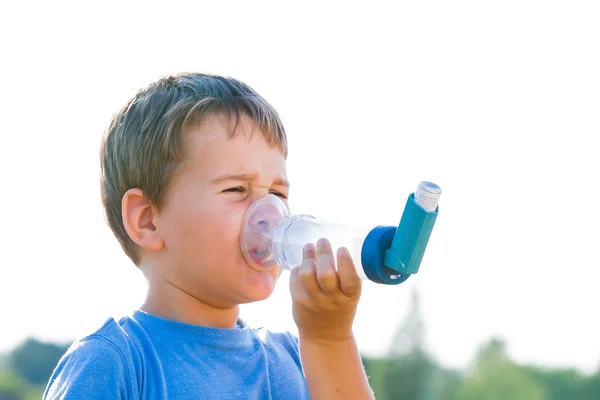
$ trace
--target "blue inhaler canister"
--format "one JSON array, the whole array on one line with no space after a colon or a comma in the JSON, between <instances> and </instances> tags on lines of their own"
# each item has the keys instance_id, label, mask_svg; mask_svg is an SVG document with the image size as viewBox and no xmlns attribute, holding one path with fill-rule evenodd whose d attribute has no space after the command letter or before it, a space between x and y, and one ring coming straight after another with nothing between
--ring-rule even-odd
<instances>
[{"instance_id":1,"label":"blue inhaler canister","mask_svg":"<svg viewBox=\"0 0 600 400\"><path fill-rule=\"evenodd\" d=\"M373 229L366 237L362 247L361 259L364 272L369 280L379 283L393 285L400 284L418 271L438 213L438 202L442 190L436 185L430 182L421 182L416 192L409 195L398 227L380 226Z\"/></svg>"}]
</instances>

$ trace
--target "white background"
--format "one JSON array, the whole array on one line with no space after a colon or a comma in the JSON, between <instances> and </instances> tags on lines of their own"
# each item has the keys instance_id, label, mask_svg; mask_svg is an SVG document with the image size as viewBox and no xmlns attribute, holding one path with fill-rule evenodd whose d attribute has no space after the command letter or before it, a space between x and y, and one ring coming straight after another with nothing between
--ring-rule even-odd
<instances>
[{"instance_id":1,"label":"white background","mask_svg":"<svg viewBox=\"0 0 600 400\"><path fill-rule=\"evenodd\" d=\"M78 2L31 2L0 6L1 70L0 100L1 136L0 143L0 351L5 351L30 334L46 340L70 341L99 326L106 317L123 315L138 306L146 289L141 275L122 252L103 219L98 183L100 138L110 118L136 91L161 75L183 71L210 72L233 76L253 86L279 110L289 135L293 209L348 224L397 224L407 197L423 179L442 186L439 216L419 273L397 288L367 283L354 327L363 352L381 355L390 344L392 333L406 312L411 290L419 290L427 331L427 348L446 366L466 367L477 347L494 335L506 339L510 355L518 361L595 370L600 363L600 290L600 217L597 210L600 162L596 137L600 130L600 5L594 1L506 1L498 2L471 1L329 2L100 2L94 6ZM242 316L252 324L294 329L286 273L271 300L242 308Z\"/></svg>"}]
</instances>

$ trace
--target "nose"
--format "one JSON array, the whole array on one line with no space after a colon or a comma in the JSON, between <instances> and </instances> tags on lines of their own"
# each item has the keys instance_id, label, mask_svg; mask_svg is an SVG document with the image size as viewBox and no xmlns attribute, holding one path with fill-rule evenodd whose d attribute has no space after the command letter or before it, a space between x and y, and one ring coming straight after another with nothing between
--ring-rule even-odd
<instances>
[{"instance_id":1,"label":"nose","mask_svg":"<svg viewBox=\"0 0 600 400\"><path fill-rule=\"evenodd\" d=\"M280 206L270 201L264 201L268 199L263 199L263 203L257 206L250 215L248 221L248 226L253 232L260 233L268 233L273 229L283 220L284 216L283 212Z\"/></svg>"},{"instance_id":2,"label":"nose","mask_svg":"<svg viewBox=\"0 0 600 400\"><path fill-rule=\"evenodd\" d=\"M273 223L267 220L260 220L257 224L258 228L262 231L266 230L270 230L270 229L273 225Z\"/></svg>"},{"instance_id":3,"label":"nose","mask_svg":"<svg viewBox=\"0 0 600 400\"><path fill-rule=\"evenodd\" d=\"M276 226L280 223L283 217L278 211L276 207L270 204L264 204L255 211L251 217L249 223L252 230L256 232L262 233L266 233L272 230Z\"/></svg>"}]
</instances>

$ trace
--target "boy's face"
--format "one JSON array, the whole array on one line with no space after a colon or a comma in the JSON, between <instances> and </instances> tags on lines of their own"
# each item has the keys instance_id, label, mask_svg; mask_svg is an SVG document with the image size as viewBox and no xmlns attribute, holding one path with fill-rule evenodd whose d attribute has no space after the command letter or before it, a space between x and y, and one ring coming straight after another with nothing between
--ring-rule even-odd
<instances>
[{"instance_id":1,"label":"boy's face","mask_svg":"<svg viewBox=\"0 0 600 400\"><path fill-rule=\"evenodd\" d=\"M242 255L239 242L241 226L245 212L253 202L270 193L278 194L287 203L288 189L284 156L278 148L273 148L266 142L262 133L257 128L250 140L250 133L254 126L251 119L245 115L240 118L235 136L229 139L232 123L226 116L220 115L205 120L198 126L185 133L186 160L182 163L180 171L174 179L158 217L158 226L166 248L160 255L161 274L168 282L207 304L217 307L230 307L239 304L265 299L272 293L281 269L276 267L268 271L259 271L251 268Z\"/></svg>"}]
</instances>

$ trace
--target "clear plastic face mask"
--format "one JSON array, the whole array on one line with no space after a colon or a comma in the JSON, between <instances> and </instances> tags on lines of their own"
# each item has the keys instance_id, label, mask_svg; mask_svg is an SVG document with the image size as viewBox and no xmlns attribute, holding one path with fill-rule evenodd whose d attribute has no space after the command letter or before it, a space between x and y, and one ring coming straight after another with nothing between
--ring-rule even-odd
<instances>
[{"instance_id":1,"label":"clear plastic face mask","mask_svg":"<svg viewBox=\"0 0 600 400\"><path fill-rule=\"evenodd\" d=\"M249 265L254 268L261 271L265 271L280 266L274 255L272 244L274 231L284 218L289 215L289 210L285 203L277 196L270 194L253 203L246 212L242 226L240 237L240 244L242 253Z\"/></svg>"}]
</instances>

